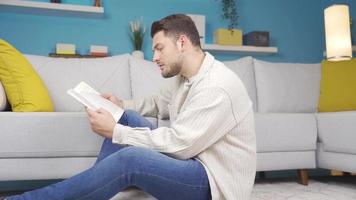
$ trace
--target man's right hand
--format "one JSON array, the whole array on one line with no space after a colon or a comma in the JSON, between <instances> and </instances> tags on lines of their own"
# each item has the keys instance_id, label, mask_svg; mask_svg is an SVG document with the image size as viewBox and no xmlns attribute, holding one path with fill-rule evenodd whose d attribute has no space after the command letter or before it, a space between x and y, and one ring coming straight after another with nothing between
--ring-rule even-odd
<instances>
[{"instance_id":1,"label":"man's right hand","mask_svg":"<svg viewBox=\"0 0 356 200\"><path fill-rule=\"evenodd\" d=\"M104 93L102 94L101 95L101 96L107 99L115 104L120 107L123 108L123 101L114 96L113 94L109 93Z\"/></svg>"}]
</instances>

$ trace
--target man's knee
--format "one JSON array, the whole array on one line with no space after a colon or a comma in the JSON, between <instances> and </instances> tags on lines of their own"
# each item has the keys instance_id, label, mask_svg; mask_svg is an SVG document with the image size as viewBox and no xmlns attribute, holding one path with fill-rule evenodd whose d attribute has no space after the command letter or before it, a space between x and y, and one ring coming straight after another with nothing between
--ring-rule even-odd
<instances>
[{"instance_id":1,"label":"man's knee","mask_svg":"<svg viewBox=\"0 0 356 200\"><path fill-rule=\"evenodd\" d=\"M140 166L140 165L145 163L147 158L149 158L149 155L151 150L139 147L131 146L130 146L120 151L120 157L121 161L125 162L128 164L135 166Z\"/></svg>"}]
</instances>

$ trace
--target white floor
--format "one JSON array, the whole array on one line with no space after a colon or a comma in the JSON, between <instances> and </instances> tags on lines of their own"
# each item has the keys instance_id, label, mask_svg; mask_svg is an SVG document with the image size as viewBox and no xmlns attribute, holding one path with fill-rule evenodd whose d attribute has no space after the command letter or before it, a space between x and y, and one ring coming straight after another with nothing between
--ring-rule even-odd
<instances>
[{"instance_id":1,"label":"white floor","mask_svg":"<svg viewBox=\"0 0 356 200\"><path fill-rule=\"evenodd\" d=\"M305 186L298 184L296 179L281 179L273 179L257 180L254 187L252 195L251 200L356 200L356 176L351 177L326 177L321 179L315 180L313 179L309 181L309 185ZM129 190L125 192L120 193L115 197L111 200L133 200L131 199L149 200L156 199L148 196L144 193L135 191L135 192Z\"/></svg>"},{"instance_id":2,"label":"white floor","mask_svg":"<svg viewBox=\"0 0 356 200\"><path fill-rule=\"evenodd\" d=\"M304 186L296 183L295 180L264 180L256 181L253 192L251 200L356 200L356 177L348 177L344 178L340 177L341 178L333 178L318 180L310 180L308 186Z\"/></svg>"},{"instance_id":3,"label":"white floor","mask_svg":"<svg viewBox=\"0 0 356 200\"><path fill-rule=\"evenodd\" d=\"M256 180L253 191L252 196L250 200L356 200L356 176L348 176L344 177L324 177L316 179L311 179L308 186L304 186L297 183L297 178L283 179L279 179L267 178L263 180L260 179ZM112 198L112 200L131 200L135 199L146 200L151 200L156 199L141 191L133 190L128 190L120 193Z\"/></svg>"}]
</instances>

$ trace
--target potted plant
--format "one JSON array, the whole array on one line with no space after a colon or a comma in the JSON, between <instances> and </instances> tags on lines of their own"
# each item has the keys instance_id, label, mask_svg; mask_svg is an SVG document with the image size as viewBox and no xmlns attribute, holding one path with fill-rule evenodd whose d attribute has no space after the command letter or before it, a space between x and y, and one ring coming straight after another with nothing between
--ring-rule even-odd
<instances>
[{"instance_id":1,"label":"potted plant","mask_svg":"<svg viewBox=\"0 0 356 200\"><path fill-rule=\"evenodd\" d=\"M237 12L236 4L236 0L220 0L221 2L222 12L222 16L221 14L222 19L229 20L229 24L227 29L220 28L215 31L214 36L215 43L223 45L242 45L242 30L238 29L236 29L238 24L238 20L239 16Z\"/></svg>"},{"instance_id":2,"label":"potted plant","mask_svg":"<svg viewBox=\"0 0 356 200\"><path fill-rule=\"evenodd\" d=\"M142 18L139 20L130 21L130 27L131 33L130 35L134 50L132 53L133 56L144 59L144 53L143 55L142 49L146 28L143 22Z\"/></svg>"}]
</instances>

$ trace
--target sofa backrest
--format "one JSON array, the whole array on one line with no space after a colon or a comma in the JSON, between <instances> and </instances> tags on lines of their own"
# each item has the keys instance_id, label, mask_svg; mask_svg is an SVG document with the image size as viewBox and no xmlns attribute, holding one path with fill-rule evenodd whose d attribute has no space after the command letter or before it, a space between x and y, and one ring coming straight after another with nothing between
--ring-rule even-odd
<instances>
[{"instance_id":1,"label":"sofa backrest","mask_svg":"<svg viewBox=\"0 0 356 200\"><path fill-rule=\"evenodd\" d=\"M301 113L312 113L317 111L320 91L321 68L320 64L277 63L273 62L267 62L255 59L254 58L255 75L257 92L258 106L258 112L265 113L276 113L280 112Z\"/></svg>"},{"instance_id":2,"label":"sofa backrest","mask_svg":"<svg viewBox=\"0 0 356 200\"><path fill-rule=\"evenodd\" d=\"M253 104L253 109L256 113L257 109L257 96L256 91L255 76L253 62L253 58L250 56L246 57L244 57L236 60L228 61L223 62L226 66L236 73L244 84L250 98Z\"/></svg>"},{"instance_id":3,"label":"sofa backrest","mask_svg":"<svg viewBox=\"0 0 356 200\"><path fill-rule=\"evenodd\" d=\"M54 58L43 56L25 55L34 68L38 73L44 82L48 90L55 107L55 111L84 111L84 106L67 94L67 90L72 88L82 81L84 81L101 93L110 92L122 99L131 99L131 88L129 66L129 55L125 54L116 56L101 58L89 58L91 59L73 58L69 59L63 58Z\"/></svg>"},{"instance_id":4,"label":"sofa backrest","mask_svg":"<svg viewBox=\"0 0 356 200\"><path fill-rule=\"evenodd\" d=\"M25 55L38 73L46 85L55 107L55 111L84 111L83 106L67 94L67 90L73 87L81 81L85 81L100 92L110 92L122 99L140 99L156 94L162 89L167 88L171 84L172 80L163 78L158 66L154 63L146 60L138 59L127 54L109 57L84 59L78 58L52 58L44 56ZM320 89L321 68L319 64L277 63L258 60L251 57L245 57L231 61L225 61L224 64L237 74L243 82L254 105L253 108L255 112L267 113L280 112L307 112L312 113L317 111Z\"/></svg>"},{"instance_id":5,"label":"sofa backrest","mask_svg":"<svg viewBox=\"0 0 356 200\"><path fill-rule=\"evenodd\" d=\"M129 58L130 72L132 91L132 99L140 99L144 98L149 97L154 94L158 94L162 89L169 88L172 81L172 78L164 78L161 76L161 72L157 64L153 62L146 60L136 58L132 56Z\"/></svg>"}]
</instances>

